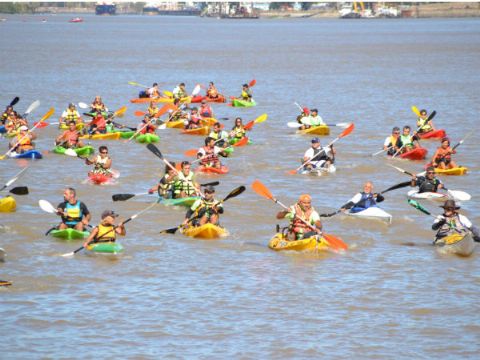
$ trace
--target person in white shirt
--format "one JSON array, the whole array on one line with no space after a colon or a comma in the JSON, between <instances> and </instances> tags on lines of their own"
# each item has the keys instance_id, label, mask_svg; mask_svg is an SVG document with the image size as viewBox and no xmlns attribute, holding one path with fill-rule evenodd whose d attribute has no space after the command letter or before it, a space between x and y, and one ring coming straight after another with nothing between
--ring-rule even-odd
<instances>
[{"instance_id":1,"label":"person in white shirt","mask_svg":"<svg viewBox=\"0 0 480 360\"><path fill-rule=\"evenodd\" d=\"M311 140L312 145L305 153L303 159L303 163L305 164L304 169L309 170L323 167L328 169L333 163L336 152L332 145L326 147L322 147L320 143L320 139L317 137Z\"/></svg>"}]
</instances>

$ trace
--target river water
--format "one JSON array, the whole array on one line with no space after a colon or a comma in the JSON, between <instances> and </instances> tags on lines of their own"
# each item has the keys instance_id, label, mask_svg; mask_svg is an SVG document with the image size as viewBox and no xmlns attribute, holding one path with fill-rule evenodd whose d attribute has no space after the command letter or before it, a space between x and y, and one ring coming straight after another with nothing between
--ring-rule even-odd
<instances>
[{"instance_id":1,"label":"river water","mask_svg":"<svg viewBox=\"0 0 480 360\"><path fill-rule=\"evenodd\" d=\"M238 95L241 84L255 78L254 96L259 106L247 110L213 105L218 118L240 116L247 121L267 112L269 120L255 126L251 134L254 145L236 150L233 157L225 160L231 173L222 177L216 193L220 199L239 184L247 186L247 192L226 202L222 222L231 235L220 241L198 241L178 235L160 235L158 231L180 224L185 210L158 206L128 224L124 256L115 260L80 253L69 259L58 255L80 247L80 242L61 242L42 234L58 220L37 208L38 199L61 202L63 186L74 186L91 211L95 225L102 210L112 208L126 218L148 205L148 198L112 203L111 194L143 192L156 182L164 166L140 143L107 142L115 166L122 174L117 185L100 187L83 184L88 168L76 159L50 154L34 164L16 185L29 185L30 195L18 198L17 213L0 213L0 244L8 253L7 261L0 264L0 278L12 280L15 286L0 289L2 359L45 358L277 358L399 358L477 358L479 351L480 329L478 292L480 281L478 254L465 258L441 256L431 246L431 219L406 204L406 188L388 193L382 207L393 215L392 225L337 216L324 219L325 230L342 238L350 247L345 254L325 253L318 255L273 252L266 247L275 230L277 205L255 194L249 185L258 178L283 202L291 205L301 193L312 193L314 206L321 212L332 212L362 188L364 181L372 180L377 192L409 178L386 165L390 162L381 156L372 158L394 126L415 125L411 105L437 111L435 126L446 129L454 144L478 126L480 78L480 23L479 19L325 20L308 19L243 21L174 17L85 17L85 23L68 24L69 16L45 16L12 16L0 24L1 104L6 104L16 95L22 98L16 108L21 111L38 98L42 104L30 118L37 119L54 105L56 119L69 102L89 102L99 93L111 110L128 104L129 108L122 122L135 127L134 111L145 107L128 103L140 89L127 84L129 80L149 85L156 80L166 90L184 81L190 91L196 83L214 82L226 95ZM296 167L311 138L296 135L285 125L299 114L294 102L317 108L327 122L355 122L355 132L337 142L337 174L314 178L286 175L286 171ZM442 178L448 187L469 192L473 198L462 205L462 213L480 226L478 181L480 149L473 135L458 149L457 162L470 168L467 176ZM166 159L179 161L184 151L201 145L203 138L183 136L175 130L163 130L159 146ZM20 170L22 162L6 160L0 162L0 180L4 183ZM52 126L39 131L38 149L50 150L57 130ZM421 171L423 164L397 160L394 164L410 171ZM434 214L441 213L438 202L423 204ZM437 145L436 141L423 141L431 157ZM332 128L331 136L322 138L323 145L338 135L342 129ZM7 147L5 138L0 143L3 154ZM213 178L201 176L203 183Z\"/></svg>"}]
</instances>

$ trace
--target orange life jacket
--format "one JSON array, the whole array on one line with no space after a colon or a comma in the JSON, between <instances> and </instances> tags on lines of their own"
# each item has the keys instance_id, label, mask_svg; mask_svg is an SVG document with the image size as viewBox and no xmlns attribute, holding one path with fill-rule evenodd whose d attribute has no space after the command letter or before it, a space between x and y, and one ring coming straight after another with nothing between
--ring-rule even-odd
<instances>
[{"instance_id":1,"label":"orange life jacket","mask_svg":"<svg viewBox=\"0 0 480 360\"><path fill-rule=\"evenodd\" d=\"M205 152L205 154L202 159L201 162L202 165L206 165L217 162L219 161L218 156L215 154L214 149L215 148L209 148L208 146L204 146L203 148Z\"/></svg>"}]
</instances>

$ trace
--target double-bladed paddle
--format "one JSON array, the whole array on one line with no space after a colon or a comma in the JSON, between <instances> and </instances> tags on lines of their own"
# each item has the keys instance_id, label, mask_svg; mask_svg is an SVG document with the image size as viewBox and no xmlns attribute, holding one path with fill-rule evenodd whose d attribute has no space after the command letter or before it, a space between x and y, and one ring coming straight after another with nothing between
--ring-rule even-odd
<instances>
[{"instance_id":1,"label":"double-bladed paddle","mask_svg":"<svg viewBox=\"0 0 480 360\"><path fill-rule=\"evenodd\" d=\"M12 107L19 102L20 98L17 96L13 98L9 105L11 107Z\"/></svg>"},{"instance_id":2,"label":"double-bladed paddle","mask_svg":"<svg viewBox=\"0 0 480 360\"><path fill-rule=\"evenodd\" d=\"M27 166L24 168L13 177L13 178L6 182L2 188L0 188L0 191L2 191L4 190L15 182L21 175L24 172L30 167L28 166ZM18 195L22 195L24 194L20 194ZM27 193L28 195L28 190Z\"/></svg>"},{"instance_id":3,"label":"double-bladed paddle","mask_svg":"<svg viewBox=\"0 0 480 360\"><path fill-rule=\"evenodd\" d=\"M258 124L263 122L267 120L268 116L266 113L264 113L256 118L256 119L249 121L244 127L245 130L251 130L255 124Z\"/></svg>"},{"instance_id":4,"label":"double-bladed paddle","mask_svg":"<svg viewBox=\"0 0 480 360\"><path fill-rule=\"evenodd\" d=\"M22 116L24 118L26 117L33 111L40 106L40 102L38 99L31 104L30 105Z\"/></svg>"}]
</instances>

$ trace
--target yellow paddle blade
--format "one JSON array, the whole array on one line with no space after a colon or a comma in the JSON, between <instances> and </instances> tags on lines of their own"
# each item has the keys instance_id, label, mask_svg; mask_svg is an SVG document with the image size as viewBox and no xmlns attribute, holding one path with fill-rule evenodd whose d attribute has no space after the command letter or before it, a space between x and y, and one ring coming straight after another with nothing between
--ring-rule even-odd
<instances>
[{"instance_id":1,"label":"yellow paddle blade","mask_svg":"<svg viewBox=\"0 0 480 360\"><path fill-rule=\"evenodd\" d=\"M118 109L118 110L114 112L114 116L116 117L120 117L124 115L127 109L127 107L126 106L122 106L122 107Z\"/></svg>"},{"instance_id":2,"label":"yellow paddle blade","mask_svg":"<svg viewBox=\"0 0 480 360\"><path fill-rule=\"evenodd\" d=\"M419 110L416 106L412 106L411 108L412 112L414 112L419 118L421 115Z\"/></svg>"},{"instance_id":3,"label":"yellow paddle blade","mask_svg":"<svg viewBox=\"0 0 480 360\"><path fill-rule=\"evenodd\" d=\"M263 114L256 118L255 121L256 124L261 123L267 120L268 116L266 113L264 114Z\"/></svg>"},{"instance_id":4,"label":"yellow paddle blade","mask_svg":"<svg viewBox=\"0 0 480 360\"><path fill-rule=\"evenodd\" d=\"M165 90L164 89L163 94L164 94L169 97L173 97L173 93L169 91Z\"/></svg>"},{"instance_id":5,"label":"yellow paddle blade","mask_svg":"<svg viewBox=\"0 0 480 360\"><path fill-rule=\"evenodd\" d=\"M48 112L38 121L41 122L42 122L46 120L51 117L51 114L52 116L55 110L53 107L51 108L50 108Z\"/></svg>"}]
</instances>

